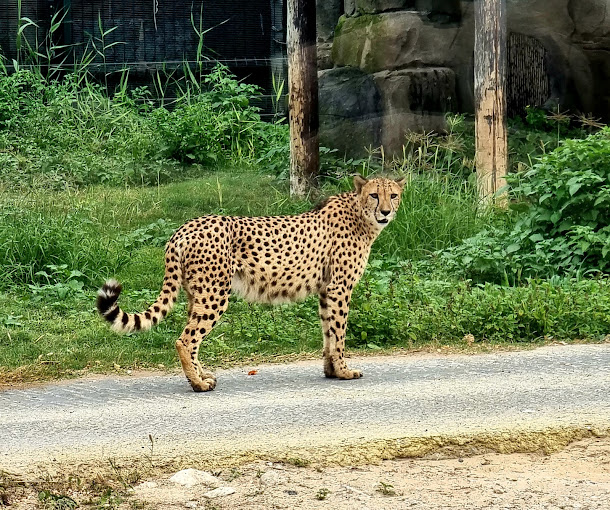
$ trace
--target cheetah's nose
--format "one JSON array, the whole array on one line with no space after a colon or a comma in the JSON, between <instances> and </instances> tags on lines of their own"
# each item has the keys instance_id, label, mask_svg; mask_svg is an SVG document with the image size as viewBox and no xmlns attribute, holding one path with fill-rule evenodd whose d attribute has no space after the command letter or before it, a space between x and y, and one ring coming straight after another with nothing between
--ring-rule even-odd
<instances>
[{"instance_id":1,"label":"cheetah's nose","mask_svg":"<svg viewBox=\"0 0 610 510\"><path fill-rule=\"evenodd\" d=\"M387 216L389 215L391 211L389 210L380 210L380 211L383 216Z\"/></svg>"}]
</instances>

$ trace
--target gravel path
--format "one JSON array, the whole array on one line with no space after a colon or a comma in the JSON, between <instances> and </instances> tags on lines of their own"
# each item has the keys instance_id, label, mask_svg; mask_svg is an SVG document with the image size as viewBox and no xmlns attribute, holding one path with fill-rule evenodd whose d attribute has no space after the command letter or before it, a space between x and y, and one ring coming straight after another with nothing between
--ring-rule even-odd
<instances>
[{"instance_id":1,"label":"gravel path","mask_svg":"<svg viewBox=\"0 0 610 510\"><path fill-rule=\"evenodd\" d=\"M470 356L460 355L422 355L352 359L351 366L364 369L365 378L354 381L327 380L322 375L321 362L258 366L256 375L247 375L251 367L219 371L217 389L211 393L194 394L182 375L125 376L80 379L36 388L0 391L0 469L29 470L36 463L66 463L138 456L150 453L152 436L156 458L196 457L202 459L235 458L240 455L275 454L298 451L313 455L339 455L352 446L385 441L403 454L418 446L425 454L427 441L439 445L439 438L487 437L491 448L502 451L501 437L508 452L522 432L561 428L591 430L606 434L610 429L610 344L543 347L538 350Z\"/></svg>"}]
</instances>

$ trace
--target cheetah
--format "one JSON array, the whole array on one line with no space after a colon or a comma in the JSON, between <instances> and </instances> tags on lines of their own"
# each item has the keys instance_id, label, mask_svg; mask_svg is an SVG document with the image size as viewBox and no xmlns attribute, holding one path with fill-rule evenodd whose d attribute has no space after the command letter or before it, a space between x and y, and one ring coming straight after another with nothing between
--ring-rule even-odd
<instances>
[{"instance_id":1,"label":"cheetah","mask_svg":"<svg viewBox=\"0 0 610 510\"><path fill-rule=\"evenodd\" d=\"M405 179L372 178L368 180L358 174L353 180L355 191L331 197L313 210L294 216L242 217L208 215L191 220L177 230L165 247L165 273L159 298L142 313L126 313L116 304L122 287L116 280L108 280L97 294L97 309L117 333L147 330L164 318L176 301L181 287L188 297L188 322L175 344L185 376L195 392L212 391L217 384L214 374L204 369L197 358L200 346L227 308L230 294L234 293L251 302L275 304L293 302L314 294L319 295L319 312L324 340L323 349L324 375L329 378L354 379L362 377L361 371L349 369L344 358L346 328L352 291L363 274L373 241L397 214Z\"/></svg>"}]
</instances>

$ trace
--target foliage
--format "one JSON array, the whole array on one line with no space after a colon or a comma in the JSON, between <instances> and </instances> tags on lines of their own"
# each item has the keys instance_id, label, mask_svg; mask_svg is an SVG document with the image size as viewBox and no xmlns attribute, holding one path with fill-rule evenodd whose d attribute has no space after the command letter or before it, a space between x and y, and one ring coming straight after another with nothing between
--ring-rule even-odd
<instances>
[{"instance_id":1,"label":"foliage","mask_svg":"<svg viewBox=\"0 0 610 510\"><path fill-rule=\"evenodd\" d=\"M174 222L169 222L162 218L154 222L139 228L120 237L125 249L130 252L139 247L146 246L164 246L173 234L178 226Z\"/></svg>"},{"instance_id":2,"label":"foliage","mask_svg":"<svg viewBox=\"0 0 610 510\"><path fill-rule=\"evenodd\" d=\"M187 82L171 110L163 106L155 107L151 91L146 87L129 88L129 73L124 70L114 91L90 81L87 74L76 72L50 79L37 70L21 69L11 74L0 68L0 181L18 189L41 185L52 188L76 187L95 183L122 184L158 184L167 180L192 176L199 167L193 166L186 172L182 163L197 163L210 167L224 166L230 163L249 164L265 160L271 173L285 167L286 125L262 122L257 108L250 102L262 94L256 86L237 81L224 66L218 66L199 81Z\"/></svg>"},{"instance_id":3,"label":"foliage","mask_svg":"<svg viewBox=\"0 0 610 510\"><path fill-rule=\"evenodd\" d=\"M460 271L469 278L517 283L524 277L535 276L543 277L555 274L573 275L587 273L610 272L610 153L610 128L605 129L581 140L566 140L555 150L545 155L527 171L508 177L515 201L511 207L514 211L513 217L503 226L485 229L458 246L448 250L441 255L450 270Z\"/></svg>"},{"instance_id":4,"label":"foliage","mask_svg":"<svg viewBox=\"0 0 610 510\"><path fill-rule=\"evenodd\" d=\"M170 155L182 161L196 162L207 165L225 164L229 161L240 162L252 162L265 147L265 138L260 136L261 131L268 132L271 126L262 123L259 113L259 109L251 104L251 99L260 94L260 89L254 85L238 81L231 75L226 67L219 64L203 80L203 88L193 91L189 90L180 97L173 112L162 109L155 110L160 131L167 142Z\"/></svg>"},{"instance_id":5,"label":"foliage","mask_svg":"<svg viewBox=\"0 0 610 510\"><path fill-rule=\"evenodd\" d=\"M77 291L77 286L84 283L95 285L105 276L118 270L127 260L127 256L112 249L114 243L106 236L101 236L95 224L82 213L69 213L63 216L52 215L42 210L33 210L8 206L0 207L0 290L18 284L31 284L33 291L39 285L64 284ZM64 292L57 288L58 294Z\"/></svg>"},{"instance_id":6,"label":"foliage","mask_svg":"<svg viewBox=\"0 0 610 510\"><path fill-rule=\"evenodd\" d=\"M55 510L69 510L78 508L78 505L76 501L68 496L64 495L58 495L48 490L42 490L39 494L39 500L43 507L44 508Z\"/></svg>"},{"instance_id":7,"label":"foliage","mask_svg":"<svg viewBox=\"0 0 610 510\"><path fill-rule=\"evenodd\" d=\"M584 280L555 278L551 280L525 280L520 287L507 287L489 283L473 285L469 282L441 278L435 273L426 273L404 264L395 265L378 263L381 268L366 273L354 296L348 330L349 339L357 344L371 348L398 345L414 346L432 342L451 343L460 341L465 335L473 334L477 341L508 342L532 342L546 338L565 339L575 338L600 339L606 335L610 324L610 279Z\"/></svg>"},{"instance_id":8,"label":"foliage","mask_svg":"<svg viewBox=\"0 0 610 510\"><path fill-rule=\"evenodd\" d=\"M135 103L140 91L117 93L111 100L100 86L81 82L78 75L70 74L59 80L48 82L39 72L22 70L13 74L0 74L0 119L5 115L4 130L0 122L0 179L14 186L27 187L43 182L45 186L54 188L96 183L156 183L172 166L170 160L161 165L154 163L163 159L164 140L154 129L154 125L141 114ZM18 99L13 98L16 89Z\"/></svg>"}]
</instances>

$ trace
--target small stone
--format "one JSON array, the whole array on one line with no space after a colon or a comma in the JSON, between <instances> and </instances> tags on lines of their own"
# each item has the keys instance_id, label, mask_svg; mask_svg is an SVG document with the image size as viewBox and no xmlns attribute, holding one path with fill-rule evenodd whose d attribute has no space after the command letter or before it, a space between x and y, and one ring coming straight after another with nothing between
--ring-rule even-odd
<instances>
[{"instance_id":1,"label":"small stone","mask_svg":"<svg viewBox=\"0 0 610 510\"><path fill-rule=\"evenodd\" d=\"M203 496L208 499L213 499L230 495L236 492L234 488L230 487L219 487L215 489L204 494Z\"/></svg>"},{"instance_id":2,"label":"small stone","mask_svg":"<svg viewBox=\"0 0 610 510\"><path fill-rule=\"evenodd\" d=\"M178 472L172 476L169 480L174 483L190 487L197 485L203 485L207 487L213 487L218 485L219 479L206 472L190 468Z\"/></svg>"},{"instance_id":3,"label":"small stone","mask_svg":"<svg viewBox=\"0 0 610 510\"><path fill-rule=\"evenodd\" d=\"M283 482L285 478L285 476L277 471L273 470L269 470L264 473L260 476L260 480L261 484L266 485L276 485Z\"/></svg>"},{"instance_id":4,"label":"small stone","mask_svg":"<svg viewBox=\"0 0 610 510\"><path fill-rule=\"evenodd\" d=\"M198 506L197 502L195 501L187 501L184 506L187 508L192 509L196 509Z\"/></svg>"}]
</instances>

